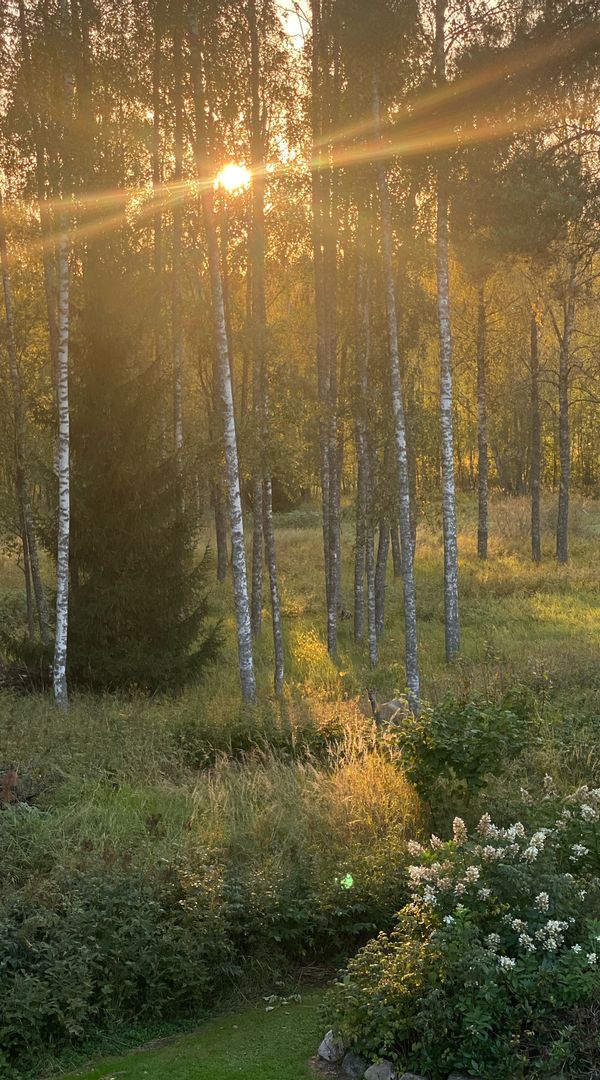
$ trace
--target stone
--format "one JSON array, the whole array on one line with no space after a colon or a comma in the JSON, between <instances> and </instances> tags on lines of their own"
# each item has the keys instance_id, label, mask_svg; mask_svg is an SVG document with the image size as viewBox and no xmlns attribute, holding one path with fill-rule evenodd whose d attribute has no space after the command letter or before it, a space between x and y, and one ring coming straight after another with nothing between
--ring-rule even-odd
<instances>
[{"instance_id":1,"label":"stone","mask_svg":"<svg viewBox=\"0 0 600 1080\"><path fill-rule=\"evenodd\" d=\"M364 1080L397 1080L397 1075L391 1063L387 1059L371 1066L364 1072Z\"/></svg>"},{"instance_id":2,"label":"stone","mask_svg":"<svg viewBox=\"0 0 600 1080\"><path fill-rule=\"evenodd\" d=\"M354 1080L362 1080L368 1065L367 1060L349 1051L343 1058L341 1067L344 1074Z\"/></svg>"},{"instance_id":3,"label":"stone","mask_svg":"<svg viewBox=\"0 0 600 1080\"><path fill-rule=\"evenodd\" d=\"M321 1059L330 1063L337 1064L341 1062L344 1057L345 1051L344 1045L340 1036L334 1034L333 1030L329 1030L326 1034L319 1047L318 1051L318 1055Z\"/></svg>"}]
</instances>

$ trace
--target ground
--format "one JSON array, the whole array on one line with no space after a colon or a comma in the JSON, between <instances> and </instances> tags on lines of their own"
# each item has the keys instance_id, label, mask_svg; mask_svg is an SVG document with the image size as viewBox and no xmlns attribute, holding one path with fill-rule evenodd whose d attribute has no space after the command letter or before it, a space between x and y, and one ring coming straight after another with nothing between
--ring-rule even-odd
<instances>
[{"instance_id":1,"label":"ground","mask_svg":"<svg viewBox=\"0 0 600 1080\"><path fill-rule=\"evenodd\" d=\"M302 993L302 1002L279 1006L267 1013L265 1003L233 1013L206 1023L195 1034L169 1040L166 1045L122 1057L105 1060L91 1070L69 1074L64 1080L160 1080L237 1080L305 1080L313 1075L310 1065L310 1059L322 1035L322 1024L319 1019L320 991Z\"/></svg>"},{"instance_id":2,"label":"ground","mask_svg":"<svg viewBox=\"0 0 600 1080\"><path fill-rule=\"evenodd\" d=\"M255 710L240 707L230 582L212 587L213 613L223 621L225 652L203 681L176 699L74 695L69 715L57 714L49 695L19 695L3 698L0 731L0 766L16 764L39 791L36 801L41 813L21 817L8 836L3 889L21 889L62 867L70 868L95 854L108 865L132 865L148 870L184 855L197 835L212 851L226 849L232 859L247 858L256 868L295 867L298 849L318 870L321 851L336 852L354 869L367 849L388 851L394 837L400 845L427 826L419 800L399 772L382 759L373 740L365 691L370 686L384 699L403 689L401 586L389 567L386 625L379 668L369 669L364 645L353 643L351 619L341 620L338 662L331 661L324 644L322 537L318 509L308 508L278 517L277 531L286 645L286 693L279 703L271 692L272 650L267 611L256 657L260 702ZM496 695L520 682L532 688L542 706L543 743L536 750L535 774L554 773L567 789L583 779L600 784L597 720L600 709L600 502L574 498L571 519L571 562L558 568L553 556L554 498L544 502L543 563L533 566L529 555L528 500L495 498L490 505L490 561L482 563L476 558L476 508L473 498L463 497L459 503L462 657L449 667L444 660L443 569L438 502L423 508L416 557L420 656L424 698L435 702L447 693ZM322 1027L317 1018L317 997L308 996L301 1005L265 1013L263 1008L206 1024L199 1033L150 1053L104 1064L85 1076L90 1080L113 1075L226 1080L240 1074L247 1080L302 1080ZM0 613L5 627L22 619L22 574L9 555L0 561ZM352 607L353 515L349 507L344 515L344 604ZM528 779L531 757L498 782L497 802ZM332 731L345 739L339 758L326 756ZM294 754L306 734L310 754ZM260 752L248 760L243 752L258 745Z\"/></svg>"}]
</instances>

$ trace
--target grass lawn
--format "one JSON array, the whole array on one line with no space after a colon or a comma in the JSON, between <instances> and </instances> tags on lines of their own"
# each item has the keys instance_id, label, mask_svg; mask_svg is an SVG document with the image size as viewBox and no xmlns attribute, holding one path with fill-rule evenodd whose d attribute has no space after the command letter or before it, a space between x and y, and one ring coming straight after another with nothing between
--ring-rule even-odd
<instances>
[{"instance_id":1,"label":"grass lawn","mask_svg":"<svg viewBox=\"0 0 600 1080\"><path fill-rule=\"evenodd\" d=\"M309 1063L323 1033L323 1025L319 1018L319 1008L322 998L322 991L311 991L302 995L301 1002L281 1006L267 1013L264 1005L229 1013L225 1017L205 1023L195 1034L176 1038L165 1045L119 1058L105 1059L90 1071L69 1074L65 1080L136 1080L231 1080L242 1077L246 1080L305 1080L312 1075Z\"/></svg>"}]
</instances>

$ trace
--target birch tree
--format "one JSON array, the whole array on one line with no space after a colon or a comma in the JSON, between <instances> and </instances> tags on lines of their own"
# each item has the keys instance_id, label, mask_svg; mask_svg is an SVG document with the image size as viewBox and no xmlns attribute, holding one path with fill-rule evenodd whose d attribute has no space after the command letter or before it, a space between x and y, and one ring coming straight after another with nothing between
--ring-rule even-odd
<instances>
[{"instance_id":1,"label":"birch tree","mask_svg":"<svg viewBox=\"0 0 600 1080\"><path fill-rule=\"evenodd\" d=\"M261 530L255 529L253 536L253 612L257 631L260 625L259 611L254 612L254 564L259 562L255 547L263 537L269 578L274 651L274 687L277 695L282 692L284 675L284 659L281 612L272 503L272 484L269 459L270 445L270 408L268 388L269 329L267 319L266 290L265 183L265 149L266 105L262 96L262 76L260 40L255 0L248 0L247 10L250 44L251 118L251 163L252 169L251 192L251 228L249 248L249 270L251 281L251 307L254 371L255 412L258 423L258 466L253 489L255 502L253 510L255 519L262 510ZM262 568L262 544L259 560ZM261 605L257 596L256 608Z\"/></svg>"},{"instance_id":2,"label":"birch tree","mask_svg":"<svg viewBox=\"0 0 600 1080\"><path fill-rule=\"evenodd\" d=\"M418 707L420 690L418 658L416 594L413 555L409 473L403 393L402 388L393 262L393 245L391 208L386 173L382 160L377 161L377 180L380 206L382 257L390 371L391 401L394 427L395 450L399 500L399 519L403 580L406 682L413 707ZM372 98L373 120L376 138L380 139L380 103L378 81L374 76ZM387 536L389 542L389 523L387 523Z\"/></svg>"},{"instance_id":3,"label":"birch tree","mask_svg":"<svg viewBox=\"0 0 600 1080\"><path fill-rule=\"evenodd\" d=\"M436 254L437 300L440 366L440 408L444 566L445 632L446 657L450 661L457 655L460 645L458 554L454 452L452 346L449 287L449 244L448 215L449 193L449 164L447 154L440 150L436 160ZM435 0L434 68L437 88L440 94L446 84L446 47L445 42L446 0Z\"/></svg>"},{"instance_id":4,"label":"birch tree","mask_svg":"<svg viewBox=\"0 0 600 1080\"><path fill-rule=\"evenodd\" d=\"M233 583L240 680L243 700L253 704L256 699L256 683L254 667L243 516L241 499L239 465L231 369L231 363L214 204L213 181L206 126L205 73L200 42L201 29L195 16L191 16L189 23L194 103L197 172L201 188L202 213L207 250L216 354L218 382L221 399L232 552Z\"/></svg>"},{"instance_id":5,"label":"birch tree","mask_svg":"<svg viewBox=\"0 0 600 1080\"><path fill-rule=\"evenodd\" d=\"M64 120L62 182L62 208L59 220L59 235L57 245L58 283L57 410L58 414L58 448L57 457L58 505L55 642L53 668L53 683L55 702L63 709L68 708L67 667L68 620L69 612L69 551L70 529L70 434L69 379L70 299L70 285L67 200L70 174L66 141L72 106L73 82L70 59L69 10L68 0L61 0L60 7L61 34L63 50Z\"/></svg>"}]
</instances>

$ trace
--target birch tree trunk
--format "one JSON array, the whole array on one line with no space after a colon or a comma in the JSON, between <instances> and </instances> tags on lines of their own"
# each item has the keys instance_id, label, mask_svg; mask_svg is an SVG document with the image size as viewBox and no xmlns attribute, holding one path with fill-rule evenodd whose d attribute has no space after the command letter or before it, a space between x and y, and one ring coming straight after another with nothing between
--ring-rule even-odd
<instances>
[{"instance_id":1,"label":"birch tree trunk","mask_svg":"<svg viewBox=\"0 0 600 1080\"><path fill-rule=\"evenodd\" d=\"M70 287L68 232L69 221L66 206L70 181L70 164L66 164L68 154L65 135L63 136L62 196L64 207L59 219L60 234L57 246L58 290L57 410L58 414L58 450L57 454L58 508L55 635L53 669L53 685L55 701L60 708L68 709L67 662L69 602L70 493L70 422L69 399ZM69 8L68 0L60 0L60 18L63 51L64 129L66 134L71 114L74 80L70 65Z\"/></svg>"},{"instance_id":2,"label":"birch tree trunk","mask_svg":"<svg viewBox=\"0 0 600 1080\"><path fill-rule=\"evenodd\" d=\"M487 407L486 335L486 320L485 289L482 283L478 289L477 346L477 426L478 448L478 558L486 561L488 553L488 481L489 471L488 448Z\"/></svg>"},{"instance_id":3,"label":"birch tree trunk","mask_svg":"<svg viewBox=\"0 0 600 1080\"><path fill-rule=\"evenodd\" d=\"M414 571L409 474L403 394L401 378L394 274L391 208L385 167L380 157L377 163L377 174L381 219L382 256L390 370L391 398L394 429L397 474L399 493L399 520L403 575L405 646L406 683L413 708L418 708L420 692L417 633L416 590ZM380 139L380 106L377 79L373 78L373 118L376 137Z\"/></svg>"},{"instance_id":4,"label":"birch tree trunk","mask_svg":"<svg viewBox=\"0 0 600 1080\"><path fill-rule=\"evenodd\" d=\"M282 693L284 675L284 653L280 597L278 580L275 537L273 521L271 472L269 459L271 422L268 386L269 333L266 300L266 248L265 225L265 128L264 103L261 107L261 67L260 44L255 0L248 0L248 17L251 53L251 113L252 219L249 256L251 285L251 306L254 352L256 412L259 423L259 467L257 492L260 496L262 512L262 528L269 579L274 650L274 688L277 695ZM258 545L258 529L254 539Z\"/></svg>"},{"instance_id":5,"label":"birch tree trunk","mask_svg":"<svg viewBox=\"0 0 600 1080\"><path fill-rule=\"evenodd\" d=\"M64 217L58 247L59 299L58 338L58 418L59 431L57 464L58 472L58 521L55 642L53 673L54 696L58 706L68 708L68 695L66 675L69 599L70 488L70 424L69 401L69 334L70 312L68 246L66 236L66 220Z\"/></svg>"},{"instance_id":6,"label":"birch tree trunk","mask_svg":"<svg viewBox=\"0 0 600 1080\"><path fill-rule=\"evenodd\" d=\"M542 450L541 437L539 348L539 329L536 309L532 305L530 331L530 399L531 421L531 537L532 559L538 564L541 560L541 519L540 506Z\"/></svg>"},{"instance_id":7,"label":"birch tree trunk","mask_svg":"<svg viewBox=\"0 0 600 1080\"><path fill-rule=\"evenodd\" d=\"M445 622L446 659L451 660L458 654L460 646L458 567L458 552L454 458L452 348L449 289L449 246L448 223L449 181L448 157L444 152L439 152L437 159L437 210L436 243L437 298L440 356L440 405L443 518ZM445 32L446 0L436 0L435 69L437 87L441 88L446 82L445 53Z\"/></svg>"},{"instance_id":8,"label":"birch tree trunk","mask_svg":"<svg viewBox=\"0 0 600 1080\"><path fill-rule=\"evenodd\" d=\"M340 576L340 532L339 491L340 487L337 422L336 268L337 260L336 229L331 170L327 159L326 142L331 124L331 87L330 60L322 0L311 0L312 33L311 86L312 113L313 165L311 172L313 258L314 262L317 347L317 364L320 412L320 464L323 516L323 529L328 652L334 657L337 652L337 626Z\"/></svg>"},{"instance_id":9,"label":"birch tree trunk","mask_svg":"<svg viewBox=\"0 0 600 1080\"><path fill-rule=\"evenodd\" d=\"M563 329L560 340L558 394L559 398L559 453L560 469L558 510L556 544L557 560L559 564L566 564L568 560L568 528L571 464L569 412L570 348L575 316L576 264L574 260L570 268L567 292L564 303Z\"/></svg>"},{"instance_id":10,"label":"birch tree trunk","mask_svg":"<svg viewBox=\"0 0 600 1080\"><path fill-rule=\"evenodd\" d=\"M243 700L253 704L256 700L256 688L251 627L243 517L240 487L238 455L230 356L214 203L213 178L208 154L203 73L197 21L192 17L190 27L196 132L196 153L198 174L201 186L201 199L208 258L219 386L221 396L227 485L231 534L233 583L240 679Z\"/></svg>"},{"instance_id":11,"label":"birch tree trunk","mask_svg":"<svg viewBox=\"0 0 600 1080\"><path fill-rule=\"evenodd\" d=\"M29 589L29 570L33 583L41 640L46 647L50 641L48 610L41 577L37 539L32 507L26 464L25 441L25 421L21 381L17 350L14 303L7 242L5 217L2 197L0 192L0 256L6 319L7 347L13 402L15 459L15 484L21 519L26 585Z\"/></svg>"},{"instance_id":12,"label":"birch tree trunk","mask_svg":"<svg viewBox=\"0 0 600 1080\"><path fill-rule=\"evenodd\" d=\"M175 197L173 212L172 280L173 385L173 408L174 442L177 464L178 491L177 496L178 513L182 513L184 508L183 461L183 359L184 349L182 307L182 268L183 168L184 137L183 118L183 76L181 12L177 6L173 34L174 100L175 116L174 147L175 165L174 169Z\"/></svg>"}]
</instances>

